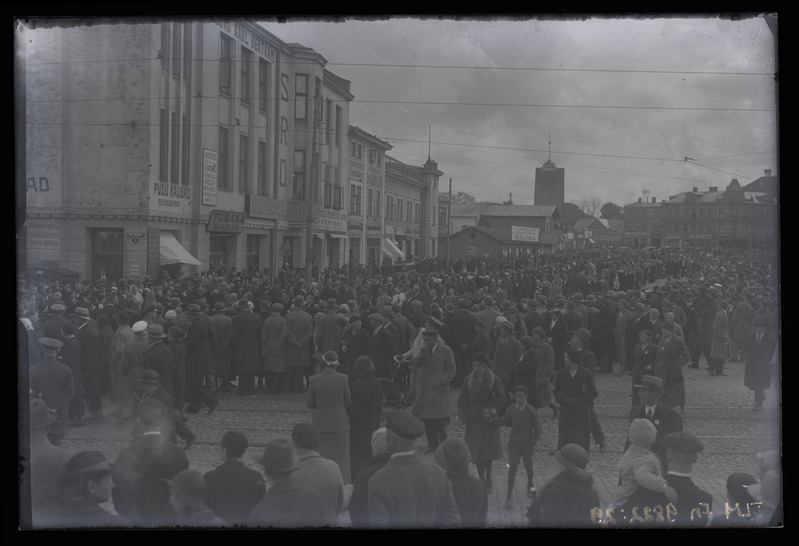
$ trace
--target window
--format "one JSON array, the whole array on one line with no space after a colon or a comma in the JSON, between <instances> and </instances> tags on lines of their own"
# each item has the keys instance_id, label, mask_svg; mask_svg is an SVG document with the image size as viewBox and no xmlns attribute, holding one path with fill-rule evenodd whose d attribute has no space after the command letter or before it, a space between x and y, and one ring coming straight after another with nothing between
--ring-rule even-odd
<instances>
[{"instance_id":1,"label":"window","mask_svg":"<svg viewBox=\"0 0 799 546\"><path fill-rule=\"evenodd\" d=\"M184 23L183 26L183 78L189 80L191 73L191 60L192 55L191 42L191 23Z\"/></svg>"},{"instance_id":2,"label":"window","mask_svg":"<svg viewBox=\"0 0 799 546\"><path fill-rule=\"evenodd\" d=\"M180 155L180 135L179 118L178 113L173 112L171 116L172 120L171 127L171 150L170 157L171 171L170 182L177 184L179 181L179 170L180 164L179 159Z\"/></svg>"},{"instance_id":3,"label":"window","mask_svg":"<svg viewBox=\"0 0 799 546\"><path fill-rule=\"evenodd\" d=\"M403 208L404 204L402 200L398 198L397 201L397 218L395 218L399 221L403 221Z\"/></svg>"},{"instance_id":4,"label":"window","mask_svg":"<svg viewBox=\"0 0 799 546\"><path fill-rule=\"evenodd\" d=\"M726 211L723 209L725 208L719 208L718 211L718 218L720 219L724 219L725 217Z\"/></svg>"},{"instance_id":5,"label":"window","mask_svg":"<svg viewBox=\"0 0 799 546\"><path fill-rule=\"evenodd\" d=\"M240 135L239 178L239 193L250 193L249 176L249 138L245 135Z\"/></svg>"},{"instance_id":6,"label":"window","mask_svg":"<svg viewBox=\"0 0 799 546\"><path fill-rule=\"evenodd\" d=\"M691 208L693 209L690 209L691 218L693 219L697 219L698 215L697 213L697 209Z\"/></svg>"},{"instance_id":7,"label":"window","mask_svg":"<svg viewBox=\"0 0 799 546\"><path fill-rule=\"evenodd\" d=\"M421 215L421 205L420 203L416 203L416 214L415 223L420 223Z\"/></svg>"},{"instance_id":8,"label":"window","mask_svg":"<svg viewBox=\"0 0 799 546\"><path fill-rule=\"evenodd\" d=\"M313 98L313 102L314 106L316 119L319 121L320 125L323 123L324 118L324 114L323 110L324 104L322 101L322 94L321 90L322 86L322 80L319 78L315 78L315 86Z\"/></svg>"},{"instance_id":9,"label":"window","mask_svg":"<svg viewBox=\"0 0 799 546\"><path fill-rule=\"evenodd\" d=\"M408 222L409 223L413 221L413 203L409 201L408 203L407 201L406 216L406 222Z\"/></svg>"},{"instance_id":10,"label":"window","mask_svg":"<svg viewBox=\"0 0 799 546\"><path fill-rule=\"evenodd\" d=\"M295 74L295 119L303 120L307 119L307 105L308 83L308 75L304 74Z\"/></svg>"},{"instance_id":11,"label":"window","mask_svg":"<svg viewBox=\"0 0 799 546\"><path fill-rule=\"evenodd\" d=\"M159 153L159 180L165 183L168 179L168 151L169 142L168 138L169 133L168 116L165 108L160 108L160 124L159 128L160 132Z\"/></svg>"},{"instance_id":12,"label":"window","mask_svg":"<svg viewBox=\"0 0 799 546\"><path fill-rule=\"evenodd\" d=\"M161 28L161 47L159 53L161 60L161 70L167 73L169 62L169 47L170 41L169 36L170 28L169 23L162 23Z\"/></svg>"},{"instance_id":13,"label":"window","mask_svg":"<svg viewBox=\"0 0 799 546\"><path fill-rule=\"evenodd\" d=\"M248 234L246 240L246 254L245 258L247 270L250 271L254 270L257 271L260 269L259 264L259 250L260 236Z\"/></svg>"},{"instance_id":14,"label":"window","mask_svg":"<svg viewBox=\"0 0 799 546\"><path fill-rule=\"evenodd\" d=\"M333 208L336 210L342 210L342 187L337 185L333 187L334 192L333 199Z\"/></svg>"},{"instance_id":15,"label":"window","mask_svg":"<svg viewBox=\"0 0 799 546\"><path fill-rule=\"evenodd\" d=\"M335 147L340 147L340 139L342 124L343 111L340 106L336 106L335 121Z\"/></svg>"},{"instance_id":16,"label":"window","mask_svg":"<svg viewBox=\"0 0 799 546\"><path fill-rule=\"evenodd\" d=\"M361 215L361 209L362 187L357 185L351 184L350 209L350 214L357 215Z\"/></svg>"},{"instance_id":17,"label":"window","mask_svg":"<svg viewBox=\"0 0 799 546\"><path fill-rule=\"evenodd\" d=\"M266 142L259 140L258 143L258 194L266 196L268 193L267 166L267 149Z\"/></svg>"},{"instance_id":18,"label":"window","mask_svg":"<svg viewBox=\"0 0 799 546\"><path fill-rule=\"evenodd\" d=\"M184 185L189 185L189 158L190 154L189 145L189 130L188 117L184 114L182 117L182 157L181 180Z\"/></svg>"},{"instance_id":19,"label":"window","mask_svg":"<svg viewBox=\"0 0 799 546\"><path fill-rule=\"evenodd\" d=\"M326 182L324 185L324 207L329 208L332 206L332 195L333 193L332 188L332 184Z\"/></svg>"},{"instance_id":20,"label":"window","mask_svg":"<svg viewBox=\"0 0 799 546\"><path fill-rule=\"evenodd\" d=\"M378 151L376 154L376 159L378 167L379 166L381 165L381 155Z\"/></svg>"},{"instance_id":21,"label":"window","mask_svg":"<svg viewBox=\"0 0 799 546\"><path fill-rule=\"evenodd\" d=\"M357 144L357 159L362 159L363 157L363 148L361 144L359 144L361 143Z\"/></svg>"},{"instance_id":22,"label":"window","mask_svg":"<svg viewBox=\"0 0 799 546\"><path fill-rule=\"evenodd\" d=\"M447 208L445 207L439 207L438 222L439 226L445 226L447 222L446 220L447 216Z\"/></svg>"},{"instance_id":23,"label":"window","mask_svg":"<svg viewBox=\"0 0 799 546\"><path fill-rule=\"evenodd\" d=\"M209 261L214 264L221 265L227 265L229 262L229 256L232 245L230 244L232 237L228 235L212 235L208 238L210 239L209 252Z\"/></svg>"},{"instance_id":24,"label":"window","mask_svg":"<svg viewBox=\"0 0 799 546\"><path fill-rule=\"evenodd\" d=\"M371 148L369 150L369 163L374 165L375 161L376 150Z\"/></svg>"},{"instance_id":25,"label":"window","mask_svg":"<svg viewBox=\"0 0 799 546\"><path fill-rule=\"evenodd\" d=\"M306 152L303 150L295 150L294 153L293 189L293 200L305 200L305 156Z\"/></svg>"},{"instance_id":26,"label":"window","mask_svg":"<svg viewBox=\"0 0 799 546\"><path fill-rule=\"evenodd\" d=\"M371 217L373 216L373 191L372 189L368 189L368 216Z\"/></svg>"},{"instance_id":27,"label":"window","mask_svg":"<svg viewBox=\"0 0 799 546\"><path fill-rule=\"evenodd\" d=\"M382 192L378 191L376 193L377 196L376 201L376 205L375 209L376 213L376 217L379 218L381 217L382 206L381 193Z\"/></svg>"},{"instance_id":28,"label":"window","mask_svg":"<svg viewBox=\"0 0 799 546\"><path fill-rule=\"evenodd\" d=\"M229 149L230 145L229 140L229 130L224 127L220 127L219 132L219 164L218 181L220 189L231 189L229 174Z\"/></svg>"},{"instance_id":29,"label":"window","mask_svg":"<svg viewBox=\"0 0 799 546\"><path fill-rule=\"evenodd\" d=\"M245 104L251 104L251 78L250 80L253 52L243 46L241 49L241 102Z\"/></svg>"},{"instance_id":30,"label":"window","mask_svg":"<svg viewBox=\"0 0 799 546\"><path fill-rule=\"evenodd\" d=\"M233 47L234 43L233 39L221 33L221 47L219 73L220 83L220 92L224 94L230 94L231 88L233 58Z\"/></svg>"},{"instance_id":31,"label":"window","mask_svg":"<svg viewBox=\"0 0 799 546\"><path fill-rule=\"evenodd\" d=\"M730 210L730 218L735 219L737 218L737 208L733 207Z\"/></svg>"},{"instance_id":32,"label":"window","mask_svg":"<svg viewBox=\"0 0 799 546\"><path fill-rule=\"evenodd\" d=\"M356 157L356 143L353 141L351 141L351 157L354 158Z\"/></svg>"},{"instance_id":33,"label":"window","mask_svg":"<svg viewBox=\"0 0 799 546\"><path fill-rule=\"evenodd\" d=\"M386 208L385 217L387 220L391 220L391 205L392 197L388 196L387 195L386 205L385 203Z\"/></svg>"},{"instance_id":34,"label":"window","mask_svg":"<svg viewBox=\"0 0 799 546\"><path fill-rule=\"evenodd\" d=\"M264 112L266 112L268 108L268 100L270 84L271 70L271 64L263 59L259 59L259 109Z\"/></svg>"},{"instance_id":35,"label":"window","mask_svg":"<svg viewBox=\"0 0 799 546\"><path fill-rule=\"evenodd\" d=\"M325 141L330 142L331 138L331 134L333 131L332 118L332 99L326 99L325 106L325 113L326 117L325 128Z\"/></svg>"},{"instance_id":36,"label":"window","mask_svg":"<svg viewBox=\"0 0 799 546\"><path fill-rule=\"evenodd\" d=\"M180 57L181 35L180 37L181 25L178 23L173 23L172 30L172 49L171 53L172 63L172 74L179 77L180 69Z\"/></svg>"}]
</instances>

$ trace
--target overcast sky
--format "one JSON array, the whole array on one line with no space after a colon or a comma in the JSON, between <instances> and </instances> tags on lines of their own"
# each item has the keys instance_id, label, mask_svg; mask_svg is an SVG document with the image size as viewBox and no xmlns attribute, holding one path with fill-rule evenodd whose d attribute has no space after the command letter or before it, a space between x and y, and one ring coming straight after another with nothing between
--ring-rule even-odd
<instances>
[{"instance_id":1,"label":"overcast sky","mask_svg":"<svg viewBox=\"0 0 799 546\"><path fill-rule=\"evenodd\" d=\"M409 164L422 165L428 157L428 126L432 126L432 156L444 173L442 189L453 179L453 192L466 191L480 200L503 201L512 193L514 204L532 204L535 168L547 161L550 130L552 162L565 169L567 202L592 197L622 205L636 201L646 189L659 200L694 187L725 186L735 177L743 185L763 175L765 168L777 173L776 57L774 37L763 18L682 17L678 18L607 18L546 20L432 19L349 20L342 22L304 20L282 23L265 20L260 24L281 39L311 47L328 60L328 69L353 83L350 123L393 144L389 155ZM373 64L378 66L351 66L347 63Z\"/></svg>"}]
</instances>

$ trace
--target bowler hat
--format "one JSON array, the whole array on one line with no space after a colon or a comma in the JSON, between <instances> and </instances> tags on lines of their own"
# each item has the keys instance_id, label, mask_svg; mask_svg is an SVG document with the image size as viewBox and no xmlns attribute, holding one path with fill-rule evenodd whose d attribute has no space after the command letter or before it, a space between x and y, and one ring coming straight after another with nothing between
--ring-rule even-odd
<instances>
[{"instance_id":1,"label":"bowler hat","mask_svg":"<svg viewBox=\"0 0 799 546\"><path fill-rule=\"evenodd\" d=\"M337 304L335 299L331 298L326 301L326 308L329 309L337 309Z\"/></svg>"},{"instance_id":2,"label":"bowler hat","mask_svg":"<svg viewBox=\"0 0 799 546\"><path fill-rule=\"evenodd\" d=\"M299 468L299 461L292 441L284 438L278 438L267 442L265 448L264 453L261 459L261 463L265 470L274 472L287 473L293 472Z\"/></svg>"},{"instance_id":3,"label":"bowler hat","mask_svg":"<svg viewBox=\"0 0 799 546\"><path fill-rule=\"evenodd\" d=\"M580 339L586 344L590 342L592 336L590 331L584 328L579 328L575 333L576 336Z\"/></svg>"},{"instance_id":4,"label":"bowler hat","mask_svg":"<svg viewBox=\"0 0 799 546\"><path fill-rule=\"evenodd\" d=\"M56 339L46 337L38 338L38 343L42 346L51 349L59 349L63 346L62 342Z\"/></svg>"},{"instance_id":5,"label":"bowler hat","mask_svg":"<svg viewBox=\"0 0 799 546\"><path fill-rule=\"evenodd\" d=\"M423 423L416 417L407 411L401 410L393 410L386 416L386 428L390 430L399 436L406 439L415 439L421 436L425 431Z\"/></svg>"},{"instance_id":6,"label":"bowler hat","mask_svg":"<svg viewBox=\"0 0 799 546\"><path fill-rule=\"evenodd\" d=\"M149 338L157 339L161 339L165 337L163 326L159 324L153 323L148 326L147 330L147 334Z\"/></svg>"},{"instance_id":7,"label":"bowler hat","mask_svg":"<svg viewBox=\"0 0 799 546\"><path fill-rule=\"evenodd\" d=\"M49 409L45 401L37 398L30 400L30 429L39 429L48 426L57 420L58 416L55 410Z\"/></svg>"},{"instance_id":8,"label":"bowler hat","mask_svg":"<svg viewBox=\"0 0 799 546\"><path fill-rule=\"evenodd\" d=\"M556 458L568 471L575 472L579 472L584 471L589 459L588 454L584 448L577 444L570 443L565 445L559 450L556 453Z\"/></svg>"},{"instance_id":9,"label":"bowler hat","mask_svg":"<svg viewBox=\"0 0 799 546\"><path fill-rule=\"evenodd\" d=\"M239 300L236 307L240 310L246 310L250 308L249 306L249 302L244 299L240 299L242 300Z\"/></svg>"},{"instance_id":10,"label":"bowler hat","mask_svg":"<svg viewBox=\"0 0 799 546\"><path fill-rule=\"evenodd\" d=\"M61 479L62 483L84 474L96 472L111 473L110 465L107 459L101 452L92 450L78 452L67 461L65 471Z\"/></svg>"},{"instance_id":11,"label":"bowler hat","mask_svg":"<svg viewBox=\"0 0 799 546\"><path fill-rule=\"evenodd\" d=\"M453 437L445 440L439 444L435 451L434 457L437 464L447 471L455 471L467 468L471 457L467 444L463 439Z\"/></svg>"},{"instance_id":12,"label":"bowler hat","mask_svg":"<svg viewBox=\"0 0 799 546\"><path fill-rule=\"evenodd\" d=\"M159 384L160 374L155 370L143 370L137 381L142 384L157 385Z\"/></svg>"},{"instance_id":13,"label":"bowler hat","mask_svg":"<svg viewBox=\"0 0 799 546\"><path fill-rule=\"evenodd\" d=\"M295 425L291 434L292 439L296 447L307 449L316 449L319 445L319 435L317 430L311 423L303 422Z\"/></svg>"},{"instance_id":14,"label":"bowler hat","mask_svg":"<svg viewBox=\"0 0 799 546\"><path fill-rule=\"evenodd\" d=\"M670 433L664 436L663 441L664 446L679 453L690 454L695 454L701 452L704 448L703 443L691 433L687 431L680 431Z\"/></svg>"},{"instance_id":15,"label":"bowler hat","mask_svg":"<svg viewBox=\"0 0 799 546\"><path fill-rule=\"evenodd\" d=\"M201 310L201 308L198 304L194 303L193 304L189 304L186 309L186 312L192 314L200 314Z\"/></svg>"},{"instance_id":16,"label":"bowler hat","mask_svg":"<svg viewBox=\"0 0 799 546\"><path fill-rule=\"evenodd\" d=\"M213 308L214 313L218 313L226 311L225 310L225 304L220 301L216 301Z\"/></svg>"},{"instance_id":17,"label":"bowler hat","mask_svg":"<svg viewBox=\"0 0 799 546\"><path fill-rule=\"evenodd\" d=\"M173 310L169 310L164 314L164 318L167 320L173 320L177 318L177 312Z\"/></svg>"},{"instance_id":18,"label":"bowler hat","mask_svg":"<svg viewBox=\"0 0 799 546\"><path fill-rule=\"evenodd\" d=\"M293 302L295 306L305 306L305 302L304 298L300 295L298 295L294 298Z\"/></svg>"},{"instance_id":19,"label":"bowler hat","mask_svg":"<svg viewBox=\"0 0 799 546\"><path fill-rule=\"evenodd\" d=\"M513 308L512 307L512 303L508 300L504 300L501 304L501 308L505 310Z\"/></svg>"},{"instance_id":20,"label":"bowler hat","mask_svg":"<svg viewBox=\"0 0 799 546\"><path fill-rule=\"evenodd\" d=\"M89 320L90 318L89 310L87 308L81 307L76 307L72 316L75 318L79 318L85 320Z\"/></svg>"},{"instance_id":21,"label":"bowler hat","mask_svg":"<svg viewBox=\"0 0 799 546\"><path fill-rule=\"evenodd\" d=\"M644 388L652 390L659 392L662 392L663 388L663 382L661 378L655 376L649 375L644 375L642 379L640 384L633 385L637 388Z\"/></svg>"}]
</instances>

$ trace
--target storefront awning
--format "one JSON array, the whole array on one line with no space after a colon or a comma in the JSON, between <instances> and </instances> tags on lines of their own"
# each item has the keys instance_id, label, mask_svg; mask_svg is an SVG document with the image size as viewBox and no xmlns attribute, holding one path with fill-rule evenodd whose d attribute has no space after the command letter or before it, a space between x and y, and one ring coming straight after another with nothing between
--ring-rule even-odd
<instances>
[{"instance_id":1,"label":"storefront awning","mask_svg":"<svg viewBox=\"0 0 799 546\"><path fill-rule=\"evenodd\" d=\"M383 252L389 257L393 259L405 259L405 253L401 250L398 247L394 242L387 238L384 238L382 248Z\"/></svg>"},{"instance_id":2,"label":"storefront awning","mask_svg":"<svg viewBox=\"0 0 799 546\"><path fill-rule=\"evenodd\" d=\"M172 233L164 231L160 231L160 263L163 265L184 264L198 266L202 266L201 262L192 256L177 240Z\"/></svg>"},{"instance_id":3,"label":"storefront awning","mask_svg":"<svg viewBox=\"0 0 799 546\"><path fill-rule=\"evenodd\" d=\"M332 238L343 239L349 238L347 234L337 233L332 233L328 232L327 235Z\"/></svg>"}]
</instances>

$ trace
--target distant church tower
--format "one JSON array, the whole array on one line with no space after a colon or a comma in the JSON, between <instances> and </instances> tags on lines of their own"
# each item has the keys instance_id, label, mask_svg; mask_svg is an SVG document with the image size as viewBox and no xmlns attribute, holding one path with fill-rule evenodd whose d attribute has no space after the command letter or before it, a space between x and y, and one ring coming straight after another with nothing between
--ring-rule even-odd
<instances>
[{"instance_id":1,"label":"distant church tower","mask_svg":"<svg viewBox=\"0 0 799 546\"><path fill-rule=\"evenodd\" d=\"M556 205L561 209L565 201L565 168L558 168L549 157L542 167L536 168L534 192L534 205ZM551 155L551 140L550 143L549 141Z\"/></svg>"}]
</instances>

